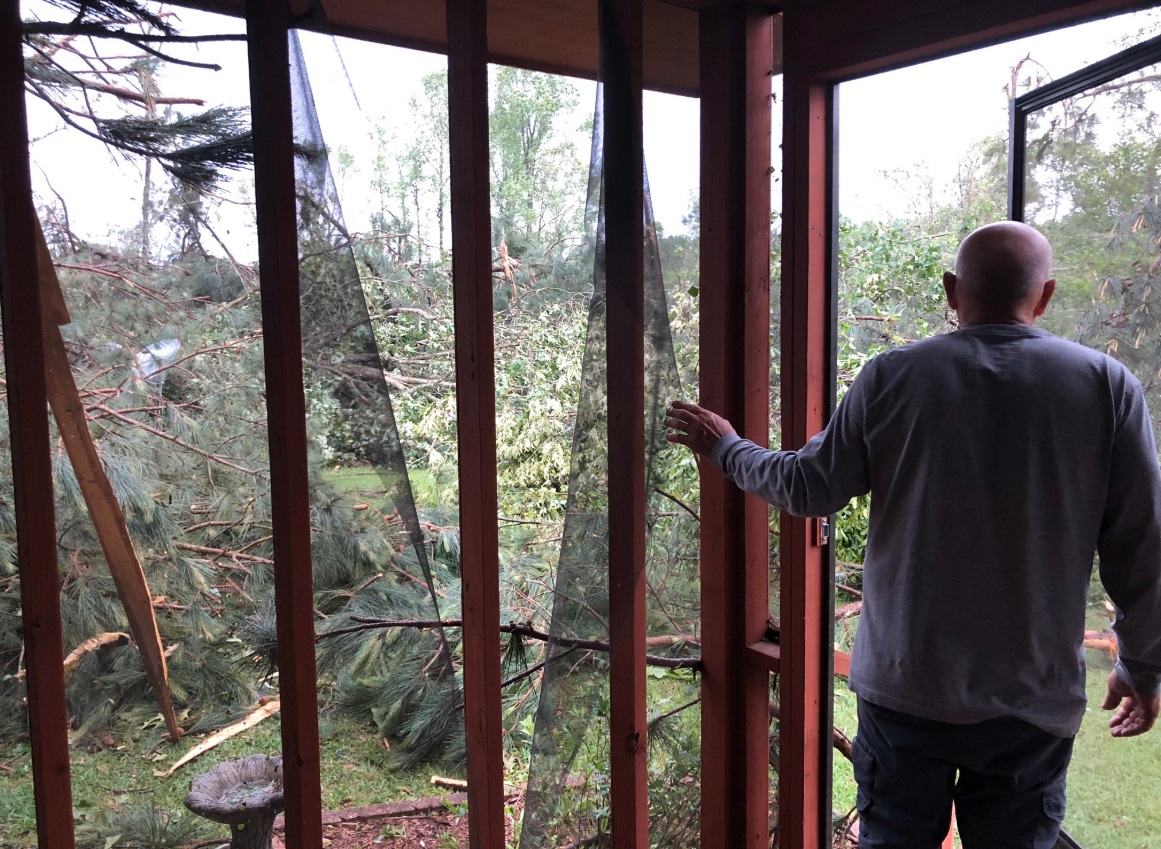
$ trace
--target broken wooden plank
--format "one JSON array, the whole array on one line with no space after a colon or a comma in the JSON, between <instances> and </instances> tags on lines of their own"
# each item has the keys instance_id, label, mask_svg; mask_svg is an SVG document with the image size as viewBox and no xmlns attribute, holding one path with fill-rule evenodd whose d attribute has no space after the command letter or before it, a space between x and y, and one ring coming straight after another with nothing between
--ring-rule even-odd
<instances>
[{"instance_id":1,"label":"broken wooden plank","mask_svg":"<svg viewBox=\"0 0 1161 849\"><path fill-rule=\"evenodd\" d=\"M167 770L154 772L155 777L169 777L182 767L229 739L249 729L254 727L280 710L280 700L275 698L253 711L240 721L217 731L196 745L180 758Z\"/></svg>"},{"instance_id":2,"label":"broken wooden plank","mask_svg":"<svg viewBox=\"0 0 1161 849\"><path fill-rule=\"evenodd\" d=\"M70 652L63 662L63 671L66 676L70 673L84 655L103 646L129 639L127 634L120 632L106 632L95 636L83 642Z\"/></svg>"},{"instance_id":3,"label":"broken wooden plank","mask_svg":"<svg viewBox=\"0 0 1161 849\"><path fill-rule=\"evenodd\" d=\"M167 667L146 578L129 536L124 516L98 456L72 372L59 324L70 320L44 235L37 223L37 251L38 281L44 305L42 326L48 395L51 409L109 567L116 589L124 607L132 635L141 653L144 667L156 697L171 739L179 739L183 733L177 722L168 685Z\"/></svg>"}]
</instances>

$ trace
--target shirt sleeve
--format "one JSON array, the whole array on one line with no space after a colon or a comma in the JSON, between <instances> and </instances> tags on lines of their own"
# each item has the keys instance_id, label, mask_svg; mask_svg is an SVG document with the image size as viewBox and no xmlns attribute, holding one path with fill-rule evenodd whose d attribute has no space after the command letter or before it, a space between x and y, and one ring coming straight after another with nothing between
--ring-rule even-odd
<instances>
[{"instance_id":1,"label":"shirt sleeve","mask_svg":"<svg viewBox=\"0 0 1161 849\"><path fill-rule=\"evenodd\" d=\"M869 491L867 448L864 433L864 422L868 384L872 379L873 360L860 373L838 407L828 426L797 451L771 451L734 435L723 436L712 451L713 463L738 487L763 499L779 509L801 517L827 516L837 511L853 498Z\"/></svg>"},{"instance_id":2,"label":"shirt sleeve","mask_svg":"<svg viewBox=\"0 0 1161 849\"><path fill-rule=\"evenodd\" d=\"M1161 692L1161 475L1149 412L1139 382L1129 376L1113 446L1107 500L1098 545L1101 579L1107 593L1117 608L1117 620L1114 625L1119 650L1118 673L1136 692L1149 695Z\"/></svg>"}]
</instances>

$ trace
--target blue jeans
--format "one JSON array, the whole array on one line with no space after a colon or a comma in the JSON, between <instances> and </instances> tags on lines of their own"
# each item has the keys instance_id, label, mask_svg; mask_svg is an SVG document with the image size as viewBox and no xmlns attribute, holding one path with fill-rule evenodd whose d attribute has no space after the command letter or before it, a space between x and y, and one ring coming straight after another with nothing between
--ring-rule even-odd
<instances>
[{"instance_id":1,"label":"blue jeans","mask_svg":"<svg viewBox=\"0 0 1161 849\"><path fill-rule=\"evenodd\" d=\"M967 725L943 723L910 716L858 699L859 729L852 748L853 771L858 785L859 849L938 849L950 827L952 801L964 849L1053 849L1064 817L1066 773L1073 749L1073 738L1060 738L1015 718L999 718Z\"/></svg>"}]
</instances>

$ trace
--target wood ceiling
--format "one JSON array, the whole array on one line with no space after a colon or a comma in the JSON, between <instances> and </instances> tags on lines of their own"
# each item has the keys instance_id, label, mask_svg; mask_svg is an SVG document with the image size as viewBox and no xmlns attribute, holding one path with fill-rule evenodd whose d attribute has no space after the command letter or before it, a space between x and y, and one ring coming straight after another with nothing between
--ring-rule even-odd
<instances>
[{"instance_id":1,"label":"wood ceiling","mask_svg":"<svg viewBox=\"0 0 1161 849\"><path fill-rule=\"evenodd\" d=\"M489 0L488 41L493 62L582 77L596 78L598 57L596 0ZM440 0L290 0L293 6L307 11L304 27L334 34L443 53L446 41L446 4ZM644 0L644 81L646 88L695 96L698 88L698 14L699 0L670 1ZM186 4L234 15L243 15L243 0L178 0Z\"/></svg>"},{"instance_id":2,"label":"wood ceiling","mask_svg":"<svg viewBox=\"0 0 1161 849\"><path fill-rule=\"evenodd\" d=\"M893 0L887 3L864 0L783 0L777 4L738 0L783 8L786 31L785 58L781 38L777 38L770 68L776 71L785 63L828 78L843 79L1063 25L1155 4L1159 0ZM488 49L493 62L595 79L598 59L596 0L489 0ZM446 4L441 0L290 0L305 29L443 53L446 42ZM698 10L725 0L644 0L644 84L649 89L696 96L699 68ZM242 16L245 0L177 0L184 4Z\"/></svg>"}]
</instances>

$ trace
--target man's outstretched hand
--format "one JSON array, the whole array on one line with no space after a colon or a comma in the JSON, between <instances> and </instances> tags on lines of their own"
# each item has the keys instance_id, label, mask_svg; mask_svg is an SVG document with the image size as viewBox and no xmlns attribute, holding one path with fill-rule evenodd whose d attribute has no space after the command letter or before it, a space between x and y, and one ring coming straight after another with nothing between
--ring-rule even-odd
<instances>
[{"instance_id":1,"label":"man's outstretched hand","mask_svg":"<svg viewBox=\"0 0 1161 849\"><path fill-rule=\"evenodd\" d=\"M721 437L728 434L736 434L735 430L727 420L708 410L695 404L678 401L673 401L667 411L666 426L674 431L666 434L667 441L686 445L699 455L708 457Z\"/></svg>"},{"instance_id":2,"label":"man's outstretched hand","mask_svg":"<svg viewBox=\"0 0 1161 849\"><path fill-rule=\"evenodd\" d=\"M1114 669L1108 680L1108 693L1102 706L1103 710L1119 709L1108 723L1113 737L1130 737L1144 734L1153 726L1161 709L1161 696L1147 696L1135 692Z\"/></svg>"}]
</instances>

